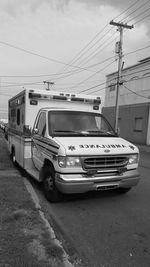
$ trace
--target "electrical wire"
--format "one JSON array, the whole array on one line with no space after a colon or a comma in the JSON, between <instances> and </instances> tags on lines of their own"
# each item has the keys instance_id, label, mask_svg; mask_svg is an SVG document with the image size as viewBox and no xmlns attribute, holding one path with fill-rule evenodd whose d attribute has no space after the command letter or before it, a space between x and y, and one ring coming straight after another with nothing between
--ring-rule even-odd
<instances>
[{"instance_id":1,"label":"electrical wire","mask_svg":"<svg viewBox=\"0 0 150 267\"><path fill-rule=\"evenodd\" d=\"M81 52L80 50L77 55L69 62L70 64L77 61L78 59L82 57L84 53L85 54L87 52L86 49L87 47L89 52L89 49L93 48L95 45L96 44L97 44L97 40L96 43L92 45L92 47L88 48L89 45L105 30L108 25L109 24L106 24L101 31L97 33L91 41L86 45L85 46L82 50L81 48ZM126 9L120 14L115 17L114 19L118 18L119 17L123 14L130 9L140 1L141 0L138 0L133 3ZM79 56L80 54L80 57Z\"/></svg>"},{"instance_id":2,"label":"electrical wire","mask_svg":"<svg viewBox=\"0 0 150 267\"><path fill-rule=\"evenodd\" d=\"M133 91L124 85L123 85L126 89L136 95L146 99L150 99L150 97L146 97ZM146 90L150 90L150 89L148 89Z\"/></svg>"},{"instance_id":3,"label":"electrical wire","mask_svg":"<svg viewBox=\"0 0 150 267\"><path fill-rule=\"evenodd\" d=\"M132 54L140 51L145 49L150 48L150 45L143 47L129 52L125 53L124 56Z\"/></svg>"},{"instance_id":4,"label":"electrical wire","mask_svg":"<svg viewBox=\"0 0 150 267\"><path fill-rule=\"evenodd\" d=\"M46 74L30 75L0 75L1 78L33 78L40 77L55 76L55 75L57 76L60 74L56 73L52 73L50 74ZM92 68L93 68L106 62L109 61L109 60L114 58L114 56L110 56L112 57L107 58L104 60L100 62L87 66L86 67L87 69ZM124 57L125 57L131 54L144 50L148 48L150 48L150 45L147 45L143 47L135 50L124 53ZM63 75L64 74L69 74L70 72L71 71L67 71L69 72L59 73Z\"/></svg>"},{"instance_id":5,"label":"electrical wire","mask_svg":"<svg viewBox=\"0 0 150 267\"><path fill-rule=\"evenodd\" d=\"M142 18L134 23L134 25L135 25L142 21L148 17L150 16L150 14L148 14L148 15L143 18Z\"/></svg>"},{"instance_id":6,"label":"electrical wire","mask_svg":"<svg viewBox=\"0 0 150 267\"><path fill-rule=\"evenodd\" d=\"M6 42L0 41L1 44L5 45L10 47L21 51L35 56L51 61L57 63L68 66L73 68L85 70L87 69L80 67L68 64L58 60L44 56L41 55L37 53L24 49L14 45L10 44Z\"/></svg>"},{"instance_id":7,"label":"electrical wire","mask_svg":"<svg viewBox=\"0 0 150 267\"><path fill-rule=\"evenodd\" d=\"M148 11L150 10L150 8L149 8L145 10L131 19L128 21L128 23L132 21L138 17L144 14ZM150 14L149 13L149 15L150 15Z\"/></svg>"},{"instance_id":8,"label":"electrical wire","mask_svg":"<svg viewBox=\"0 0 150 267\"><path fill-rule=\"evenodd\" d=\"M113 18L113 20L117 19L118 18L128 11L129 10L139 2L142 0L138 0L133 3L119 15Z\"/></svg>"},{"instance_id":9,"label":"electrical wire","mask_svg":"<svg viewBox=\"0 0 150 267\"><path fill-rule=\"evenodd\" d=\"M2 85L5 87L17 86L24 85L42 84L42 82L31 82L25 83L27 82L17 83L9 82L11 84L8 86ZM149 45L144 47L143 47L133 51L127 53L126 52L124 56L131 55L129 54L135 53L142 50L149 48L150 47ZM139 73L145 71L150 70L150 68L149 68L142 70L130 73L131 74L126 74L122 75L122 78L127 76ZM8 76L4 75L6 76L0 76L3 77L40 77L44 75L27 76ZM114 57L110 57L103 61L93 65L87 67L93 67L97 65L101 64L113 58ZM89 90L102 85L106 83L104 82L102 83L87 89L85 91ZM117 78L113 78L111 81L115 80ZM3 82L3 83L7 83L8 82Z\"/></svg>"},{"instance_id":10,"label":"electrical wire","mask_svg":"<svg viewBox=\"0 0 150 267\"><path fill-rule=\"evenodd\" d=\"M84 50L100 35L107 27L109 24L106 24L101 31L98 32L90 42L86 45L85 46L82 50L81 48L81 52L80 50L79 52L72 60L71 62L70 60L70 63L75 62L80 58L76 57L79 55L84 51L84 52L83 54L85 54L85 52ZM141 0L138 0L133 3L126 9L120 14L115 17L114 19L118 18L119 17L127 11L132 7ZM96 40L96 43L93 45L92 46L90 49L94 47L94 45L100 40L99 38L97 42ZM105 37L107 33L110 33L108 32L112 30L110 28L106 34L105 32ZM103 36L101 39L102 41ZM88 49L89 51L89 48Z\"/></svg>"},{"instance_id":11,"label":"electrical wire","mask_svg":"<svg viewBox=\"0 0 150 267\"><path fill-rule=\"evenodd\" d=\"M49 60L52 61L63 64L64 65L68 67L71 67L81 69L79 70L83 71L88 69L82 68L78 67L80 66L75 66L65 63L62 62L57 60L53 59L43 56L40 55L36 53L32 52L29 51L15 46L9 44L4 42L0 42L1 43L12 47L16 49L18 49L24 52L29 53L33 55L41 57ZM132 7L138 2L140 1L137 1L133 3L130 7L126 9L126 11L130 9L131 7L132 5ZM71 71L66 73L70 74L65 77L69 77L70 76L72 72ZM96 36L99 36L101 32L103 31L99 32ZM103 30L106 29L107 24L103 29ZM57 76L61 74L55 73L56 76L57 74ZM120 14L120 15L124 13L125 11ZM88 79L89 79L92 77L90 76ZM92 41L89 43L92 43L93 39ZM144 5L143 3L142 7ZM94 39L97 37L93 38ZM84 50L83 48L82 51ZM36 83L31 83L34 84ZM96 73L98 73L97 71ZM81 83L83 83L82 81Z\"/></svg>"},{"instance_id":12,"label":"electrical wire","mask_svg":"<svg viewBox=\"0 0 150 267\"><path fill-rule=\"evenodd\" d=\"M107 41L109 41L116 33L116 31L114 35L114 33L110 36L112 37L107 38L104 42L95 49L95 51L91 52L86 58L82 60L79 64L81 67L81 63L82 65L84 61L84 65L85 64L90 61L90 60L94 58L98 55L100 54L100 51L101 52L113 42L115 41L117 37L113 38L113 40L111 40L108 44ZM105 45L104 47L101 46ZM97 50L98 52L96 52ZM106 42L106 45L105 44Z\"/></svg>"},{"instance_id":13,"label":"electrical wire","mask_svg":"<svg viewBox=\"0 0 150 267\"><path fill-rule=\"evenodd\" d=\"M80 94L81 92L85 92L98 87L103 85L107 83L106 82L102 82L104 83L98 84L96 85L81 91L80 90ZM135 80L130 79L125 81L122 82L125 83L131 82L137 80L148 78L150 77L150 75L146 75L148 76L139 77L134 79ZM100 88L100 89L93 92L90 93L93 93L99 91L104 90L110 87L111 86L107 86L103 88ZM127 76L137 73L136 71L135 73L133 73L126 75L121 75L121 78L124 78L122 77ZM109 81L110 84L111 82L116 80L118 78L116 77L114 78L110 80ZM150 68L146 69L145 69L138 72L138 73L141 72L145 71L146 70L150 70ZM117 85L117 83L113 83L113 85Z\"/></svg>"},{"instance_id":14,"label":"electrical wire","mask_svg":"<svg viewBox=\"0 0 150 267\"><path fill-rule=\"evenodd\" d=\"M122 21L124 21L133 14L137 11L138 11L149 3L150 3L150 1L149 0L139 6L133 11L126 16L124 17ZM126 22L128 23L131 21Z\"/></svg>"},{"instance_id":15,"label":"electrical wire","mask_svg":"<svg viewBox=\"0 0 150 267\"><path fill-rule=\"evenodd\" d=\"M94 74L90 76L84 80L77 84L69 88L69 89L73 89L84 83L86 83L84 82L90 79L94 76L96 75ZM98 71L97 72L96 74L100 73L105 69L111 65L115 62L115 60L113 61L107 65L102 69Z\"/></svg>"}]
</instances>

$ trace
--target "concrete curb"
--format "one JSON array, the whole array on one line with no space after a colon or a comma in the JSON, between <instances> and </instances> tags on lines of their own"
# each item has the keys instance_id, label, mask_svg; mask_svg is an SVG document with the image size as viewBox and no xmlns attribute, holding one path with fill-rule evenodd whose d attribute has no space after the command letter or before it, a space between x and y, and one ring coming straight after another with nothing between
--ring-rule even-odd
<instances>
[{"instance_id":1,"label":"concrete curb","mask_svg":"<svg viewBox=\"0 0 150 267\"><path fill-rule=\"evenodd\" d=\"M38 197L30 182L24 177L24 183L26 187L29 194L30 194L31 198L34 203L35 207L38 211L41 218L52 239L54 244L62 249L63 253L63 266L66 267L75 267L69 261L69 257L62 246L61 242L57 239L53 229L46 218L44 214L40 205Z\"/></svg>"}]
</instances>

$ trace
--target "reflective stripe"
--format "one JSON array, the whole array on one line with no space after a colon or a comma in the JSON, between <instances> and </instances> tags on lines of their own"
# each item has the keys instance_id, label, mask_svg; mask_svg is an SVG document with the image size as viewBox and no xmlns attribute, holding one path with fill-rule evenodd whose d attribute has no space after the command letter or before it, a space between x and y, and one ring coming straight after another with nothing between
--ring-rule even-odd
<instances>
[{"instance_id":1,"label":"reflective stripe","mask_svg":"<svg viewBox=\"0 0 150 267\"><path fill-rule=\"evenodd\" d=\"M38 141L44 144L52 147L56 149L59 149L60 146L54 141L49 139L49 138L39 136L35 135L37 136L33 136L33 140Z\"/></svg>"}]
</instances>

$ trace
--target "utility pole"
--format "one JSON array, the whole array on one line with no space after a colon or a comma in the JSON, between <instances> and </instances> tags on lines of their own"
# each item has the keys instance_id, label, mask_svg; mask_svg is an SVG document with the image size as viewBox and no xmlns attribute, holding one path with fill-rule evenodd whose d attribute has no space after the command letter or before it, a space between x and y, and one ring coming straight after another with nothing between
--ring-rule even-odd
<instances>
[{"instance_id":1,"label":"utility pole","mask_svg":"<svg viewBox=\"0 0 150 267\"><path fill-rule=\"evenodd\" d=\"M123 23L119 23L115 22L112 20L111 22L110 20L110 25L117 26L120 33L119 49L118 54L119 59L118 60L118 67L117 84L116 95L115 112L115 124L114 126L116 134L118 131L118 123L119 107L119 88L121 83L120 78L121 78L122 64L122 60L123 54L122 50L123 44L123 30L124 28L131 29L133 28L133 25L130 25L132 26Z\"/></svg>"},{"instance_id":2,"label":"utility pole","mask_svg":"<svg viewBox=\"0 0 150 267\"><path fill-rule=\"evenodd\" d=\"M54 82L47 81L43 81L43 83L48 85L47 89L45 90L50 90L50 84L51 86L54 85Z\"/></svg>"}]
</instances>

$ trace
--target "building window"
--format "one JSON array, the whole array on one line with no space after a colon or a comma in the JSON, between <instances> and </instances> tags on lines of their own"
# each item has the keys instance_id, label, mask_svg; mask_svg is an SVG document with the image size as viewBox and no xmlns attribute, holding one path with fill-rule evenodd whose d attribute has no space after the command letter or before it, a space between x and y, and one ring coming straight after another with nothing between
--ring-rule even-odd
<instances>
[{"instance_id":1,"label":"building window","mask_svg":"<svg viewBox=\"0 0 150 267\"><path fill-rule=\"evenodd\" d=\"M132 80L138 80L140 78L137 76L135 76L130 79Z\"/></svg>"},{"instance_id":2,"label":"building window","mask_svg":"<svg viewBox=\"0 0 150 267\"><path fill-rule=\"evenodd\" d=\"M138 132L142 132L142 128L143 118L135 118L135 126L134 131Z\"/></svg>"},{"instance_id":3,"label":"building window","mask_svg":"<svg viewBox=\"0 0 150 267\"><path fill-rule=\"evenodd\" d=\"M116 84L113 84L109 85L109 91L112 92L110 91L115 91L115 88Z\"/></svg>"},{"instance_id":4,"label":"building window","mask_svg":"<svg viewBox=\"0 0 150 267\"><path fill-rule=\"evenodd\" d=\"M17 109L17 125L20 125L20 109Z\"/></svg>"}]
</instances>

